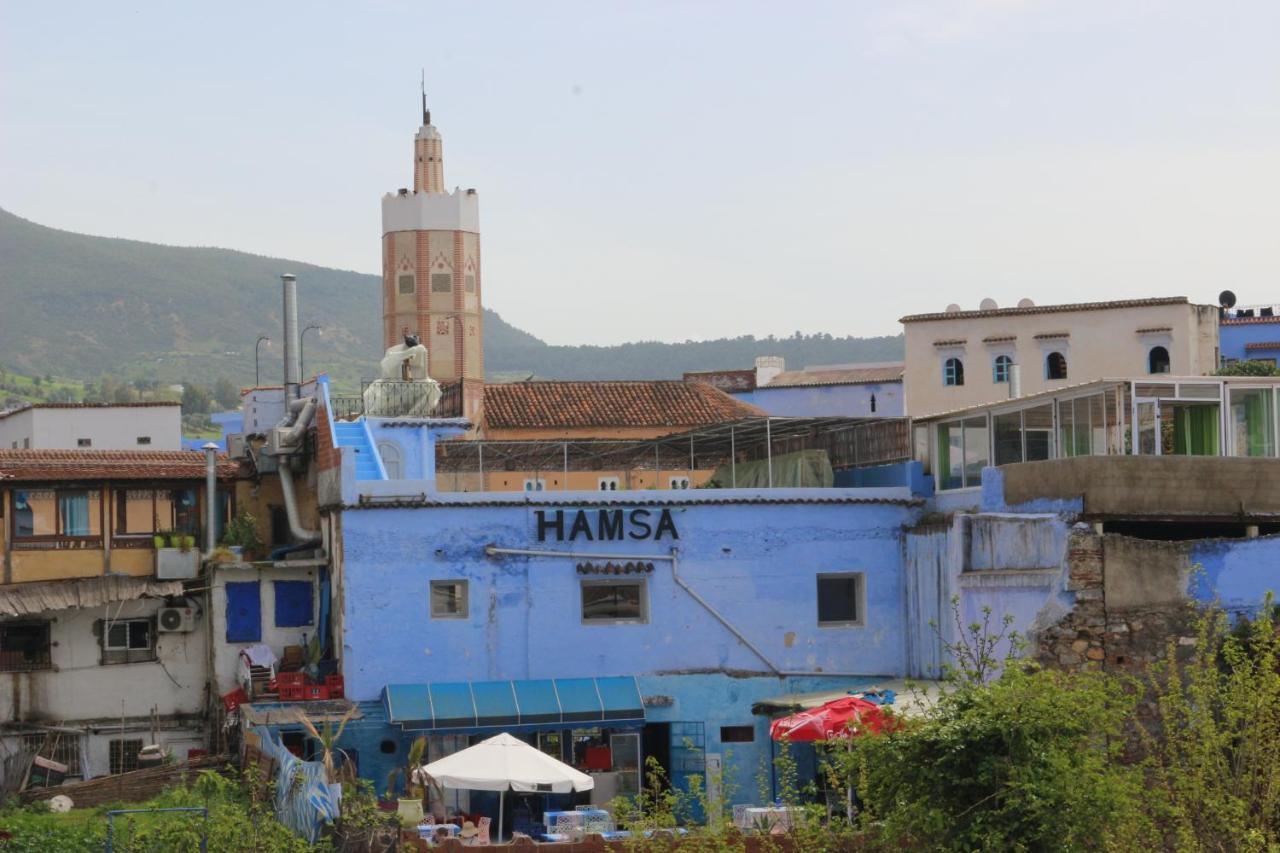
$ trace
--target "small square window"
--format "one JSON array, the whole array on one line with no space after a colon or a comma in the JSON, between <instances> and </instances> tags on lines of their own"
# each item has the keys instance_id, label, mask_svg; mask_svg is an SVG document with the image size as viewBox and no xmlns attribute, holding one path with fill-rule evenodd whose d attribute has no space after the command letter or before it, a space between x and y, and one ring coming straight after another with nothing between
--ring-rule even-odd
<instances>
[{"instance_id":1,"label":"small square window","mask_svg":"<svg viewBox=\"0 0 1280 853\"><path fill-rule=\"evenodd\" d=\"M751 725L736 725L734 726L722 726L720 729L720 740L722 744L727 743L747 743L754 742L755 738L755 728Z\"/></svg>"},{"instance_id":2,"label":"small square window","mask_svg":"<svg viewBox=\"0 0 1280 853\"><path fill-rule=\"evenodd\" d=\"M832 573L817 575L817 597L818 625L823 626L854 626L863 625L864 573Z\"/></svg>"},{"instance_id":3,"label":"small square window","mask_svg":"<svg viewBox=\"0 0 1280 853\"><path fill-rule=\"evenodd\" d=\"M411 274L407 275L400 275L398 278L398 292L402 295L410 295L414 293L416 288L415 279L414 275Z\"/></svg>"},{"instance_id":4,"label":"small square window","mask_svg":"<svg viewBox=\"0 0 1280 853\"><path fill-rule=\"evenodd\" d=\"M647 586L646 581L598 581L584 580L581 584L581 618L584 623L644 623L648 621Z\"/></svg>"},{"instance_id":5,"label":"small square window","mask_svg":"<svg viewBox=\"0 0 1280 853\"><path fill-rule=\"evenodd\" d=\"M431 289L433 293L448 293L452 291L452 273L435 273L431 275Z\"/></svg>"},{"instance_id":6,"label":"small square window","mask_svg":"<svg viewBox=\"0 0 1280 853\"><path fill-rule=\"evenodd\" d=\"M0 624L0 672L18 672L47 669L51 666L50 622L8 622Z\"/></svg>"},{"instance_id":7,"label":"small square window","mask_svg":"<svg viewBox=\"0 0 1280 853\"><path fill-rule=\"evenodd\" d=\"M469 610L468 591L468 580L444 580L430 582L431 618L443 618L464 619L468 617Z\"/></svg>"},{"instance_id":8,"label":"small square window","mask_svg":"<svg viewBox=\"0 0 1280 853\"><path fill-rule=\"evenodd\" d=\"M598 489L601 491L614 491L618 490L620 483L620 478L615 476L616 477L601 477L598 481Z\"/></svg>"},{"instance_id":9,"label":"small square window","mask_svg":"<svg viewBox=\"0 0 1280 853\"><path fill-rule=\"evenodd\" d=\"M151 619L128 619L115 621L104 624L104 631L102 639L102 664L107 665L152 661L156 659L154 644L154 627Z\"/></svg>"},{"instance_id":10,"label":"small square window","mask_svg":"<svg viewBox=\"0 0 1280 853\"><path fill-rule=\"evenodd\" d=\"M77 438L77 446L81 448L87 448L92 446L92 441L88 438Z\"/></svg>"},{"instance_id":11,"label":"small square window","mask_svg":"<svg viewBox=\"0 0 1280 853\"><path fill-rule=\"evenodd\" d=\"M689 477L679 476L669 477L669 488L678 490L690 488L690 481Z\"/></svg>"},{"instance_id":12,"label":"small square window","mask_svg":"<svg viewBox=\"0 0 1280 853\"><path fill-rule=\"evenodd\" d=\"M541 478L535 479L524 479L523 488L525 492L538 491L546 491L546 484L545 480Z\"/></svg>"},{"instance_id":13,"label":"small square window","mask_svg":"<svg viewBox=\"0 0 1280 853\"><path fill-rule=\"evenodd\" d=\"M151 436L138 436L136 439L136 445L150 445L152 441Z\"/></svg>"}]
</instances>

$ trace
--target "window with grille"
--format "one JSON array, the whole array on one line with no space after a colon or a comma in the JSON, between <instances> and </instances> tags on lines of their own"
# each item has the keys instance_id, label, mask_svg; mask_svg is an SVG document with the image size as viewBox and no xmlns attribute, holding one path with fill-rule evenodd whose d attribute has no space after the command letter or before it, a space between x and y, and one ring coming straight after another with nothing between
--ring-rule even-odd
<instances>
[{"instance_id":1,"label":"window with grille","mask_svg":"<svg viewBox=\"0 0 1280 853\"><path fill-rule=\"evenodd\" d=\"M138 769L138 756L144 742L140 739L111 739L109 743L109 773L113 775Z\"/></svg>"},{"instance_id":2,"label":"window with grille","mask_svg":"<svg viewBox=\"0 0 1280 853\"><path fill-rule=\"evenodd\" d=\"M464 287L466 292L471 293L475 293L476 281L475 275L469 274L464 277Z\"/></svg>"},{"instance_id":3,"label":"window with grille","mask_svg":"<svg viewBox=\"0 0 1280 853\"><path fill-rule=\"evenodd\" d=\"M431 276L431 288L433 293L448 293L452 291L452 273L433 273Z\"/></svg>"},{"instance_id":4,"label":"window with grille","mask_svg":"<svg viewBox=\"0 0 1280 853\"><path fill-rule=\"evenodd\" d=\"M964 367L961 359L952 357L945 360L943 367L944 385L949 386L964 386Z\"/></svg>"},{"instance_id":5,"label":"window with grille","mask_svg":"<svg viewBox=\"0 0 1280 853\"><path fill-rule=\"evenodd\" d=\"M431 618L444 618L465 619L468 615L468 582L464 580L431 581L430 586Z\"/></svg>"},{"instance_id":6,"label":"window with grille","mask_svg":"<svg viewBox=\"0 0 1280 853\"><path fill-rule=\"evenodd\" d=\"M0 672L18 672L47 669L51 666L50 622L10 622L0 624Z\"/></svg>"},{"instance_id":7,"label":"window with grille","mask_svg":"<svg viewBox=\"0 0 1280 853\"><path fill-rule=\"evenodd\" d=\"M67 776L81 776L79 738L76 734L33 732L19 735L24 748L33 755L39 755L67 766Z\"/></svg>"},{"instance_id":8,"label":"window with grille","mask_svg":"<svg viewBox=\"0 0 1280 853\"><path fill-rule=\"evenodd\" d=\"M156 659L155 640L155 626L151 619L127 619L105 623L102 638L102 661L103 665L152 661Z\"/></svg>"},{"instance_id":9,"label":"window with grille","mask_svg":"<svg viewBox=\"0 0 1280 853\"><path fill-rule=\"evenodd\" d=\"M411 274L407 275L400 275L398 278L398 290L401 295L412 295L415 291L415 276Z\"/></svg>"},{"instance_id":10,"label":"window with grille","mask_svg":"<svg viewBox=\"0 0 1280 853\"><path fill-rule=\"evenodd\" d=\"M581 584L581 618L584 623L646 623L648 618L647 585L645 581L594 581L584 580Z\"/></svg>"},{"instance_id":11,"label":"window with grille","mask_svg":"<svg viewBox=\"0 0 1280 853\"><path fill-rule=\"evenodd\" d=\"M1010 374L1013 361L1011 357L1007 355L998 355L993 362L993 383L997 384L1008 383L1010 380Z\"/></svg>"}]
</instances>

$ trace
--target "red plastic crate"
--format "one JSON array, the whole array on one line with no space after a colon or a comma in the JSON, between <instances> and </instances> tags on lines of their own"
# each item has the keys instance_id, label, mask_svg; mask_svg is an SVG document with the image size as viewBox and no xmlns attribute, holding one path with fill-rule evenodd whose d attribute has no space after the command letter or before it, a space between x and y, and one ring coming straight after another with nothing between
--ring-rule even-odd
<instances>
[{"instance_id":1,"label":"red plastic crate","mask_svg":"<svg viewBox=\"0 0 1280 853\"><path fill-rule=\"evenodd\" d=\"M325 686L328 691L328 697L333 699L344 698L345 694L344 678L341 674L327 675L324 680Z\"/></svg>"},{"instance_id":2,"label":"red plastic crate","mask_svg":"<svg viewBox=\"0 0 1280 853\"><path fill-rule=\"evenodd\" d=\"M304 699L309 700L325 700L329 698L329 692L327 687L323 685L311 684L303 686Z\"/></svg>"},{"instance_id":3,"label":"red plastic crate","mask_svg":"<svg viewBox=\"0 0 1280 853\"><path fill-rule=\"evenodd\" d=\"M301 685L295 686L287 686L281 685L278 691L280 701L304 701L306 698L306 687Z\"/></svg>"},{"instance_id":4,"label":"red plastic crate","mask_svg":"<svg viewBox=\"0 0 1280 853\"><path fill-rule=\"evenodd\" d=\"M229 713L236 711L240 705L248 702L248 697L242 686L237 688L222 696L221 698L225 711Z\"/></svg>"},{"instance_id":5,"label":"red plastic crate","mask_svg":"<svg viewBox=\"0 0 1280 853\"><path fill-rule=\"evenodd\" d=\"M297 672L279 672L276 677L277 687L280 688L287 686L292 687L300 687L306 685L306 677L304 672L299 671Z\"/></svg>"}]
</instances>

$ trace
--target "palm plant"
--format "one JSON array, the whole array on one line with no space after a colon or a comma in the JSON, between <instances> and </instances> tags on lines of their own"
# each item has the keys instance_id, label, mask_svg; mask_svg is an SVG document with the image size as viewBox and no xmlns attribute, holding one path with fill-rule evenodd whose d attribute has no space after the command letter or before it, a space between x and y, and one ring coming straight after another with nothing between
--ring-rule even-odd
<instances>
[{"instance_id":1,"label":"palm plant","mask_svg":"<svg viewBox=\"0 0 1280 853\"><path fill-rule=\"evenodd\" d=\"M315 723L305 712L300 714L300 723L315 740L321 744L322 750L322 756L321 760L326 770L327 781L331 783L338 780L338 773L335 767L333 756L335 745L355 711L354 706L347 709L336 725L332 719L323 720L323 727L318 727Z\"/></svg>"}]
</instances>

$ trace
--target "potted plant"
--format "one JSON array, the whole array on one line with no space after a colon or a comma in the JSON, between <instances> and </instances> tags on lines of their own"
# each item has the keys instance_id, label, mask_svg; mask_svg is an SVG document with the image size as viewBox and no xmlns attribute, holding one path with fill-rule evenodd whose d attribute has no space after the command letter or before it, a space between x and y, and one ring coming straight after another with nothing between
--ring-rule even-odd
<instances>
[{"instance_id":1,"label":"potted plant","mask_svg":"<svg viewBox=\"0 0 1280 853\"><path fill-rule=\"evenodd\" d=\"M257 534L257 521L249 512L242 511L227 523L222 539L221 544L227 547L238 557L242 558L247 554L251 555L262 548L262 544Z\"/></svg>"},{"instance_id":2,"label":"potted plant","mask_svg":"<svg viewBox=\"0 0 1280 853\"><path fill-rule=\"evenodd\" d=\"M434 780L420 772L427 752L427 740L424 735L414 741L407 754L405 767L393 769L388 775L387 798L392 798L398 776L404 774L406 796L397 798L397 812L403 826L417 826L430 808L430 791L435 790L438 799L443 799L442 792Z\"/></svg>"}]
</instances>

